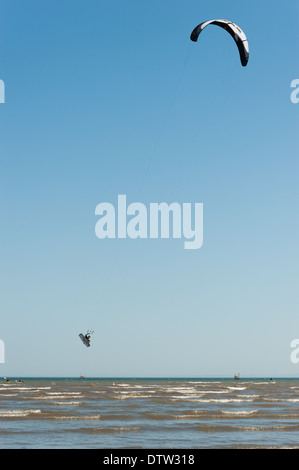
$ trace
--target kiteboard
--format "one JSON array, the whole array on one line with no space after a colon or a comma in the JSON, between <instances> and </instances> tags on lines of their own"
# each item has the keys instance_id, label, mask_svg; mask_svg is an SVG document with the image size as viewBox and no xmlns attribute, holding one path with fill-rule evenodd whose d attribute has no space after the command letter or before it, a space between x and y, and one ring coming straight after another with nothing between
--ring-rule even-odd
<instances>
[{"instance_id":1,"label":"kiteboard","mask_svg":"<svg viewBox=\"0 0 299 470\"><path fill-rule=\"evenodd\" d=\"M90 346L90 343L89 342L82 333L80 334L79 335L79 336L83 343L88 347Z\"/></svg>"}]
</instances>

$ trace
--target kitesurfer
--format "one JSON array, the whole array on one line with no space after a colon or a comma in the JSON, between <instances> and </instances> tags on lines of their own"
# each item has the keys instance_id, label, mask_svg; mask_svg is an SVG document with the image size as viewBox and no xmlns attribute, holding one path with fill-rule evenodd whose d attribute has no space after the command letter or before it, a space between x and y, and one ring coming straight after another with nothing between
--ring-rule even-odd
<instances>
[{"instance_id":1,"label":"kitesurfer","mask_svg":"<svg viewBox=\"0 0 299 470\"><path fill-rule=\"evenodd\" d=\"M90 334L87 333L85 336L85 337L89 343L90 341Z\"/></svg>"}]
</instances>

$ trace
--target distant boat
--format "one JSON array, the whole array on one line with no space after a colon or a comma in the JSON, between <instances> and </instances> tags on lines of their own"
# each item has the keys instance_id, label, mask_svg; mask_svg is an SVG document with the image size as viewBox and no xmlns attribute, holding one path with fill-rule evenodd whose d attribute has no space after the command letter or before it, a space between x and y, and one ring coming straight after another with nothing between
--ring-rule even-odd
<instances>
[{"instance_id":1,"label":"distant boat","mask_svg":"<svg viewBox=\"0 0 299 470\"><path fill-rule=\"evenodd\" d=\"M237 379L235 380L240 379L240 374L239 373L234 375L234 379Z\"/></svg>"},{"instance_id":2,"label":"distant boat","mask_svg":"<svg viewBox=\"0 0 299 470\"><path fill-rule=\"evenodd\" d=\"M85 379L85 376L80 376L80 379Z\"/></svg>"}]
</instances>

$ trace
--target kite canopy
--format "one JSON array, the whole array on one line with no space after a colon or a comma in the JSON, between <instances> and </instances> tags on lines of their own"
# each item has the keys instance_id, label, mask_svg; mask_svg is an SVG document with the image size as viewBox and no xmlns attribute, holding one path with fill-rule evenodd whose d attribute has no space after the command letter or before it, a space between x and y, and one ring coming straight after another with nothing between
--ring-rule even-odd
<instances>
[{"instance_id":1,"label":"kite canopy","mask_svg":"<svg viewBox=\"0 0 299 470\"><path fill-rule=\"evenodd\" d=\"M199 35L203 30L207 26L211 24L219 26L227 31L233 38L238 48L242 65L242 66L246 66L248 62L249 56L249 46L248 41L244 33L237 25L230 21L226 20L210 20L212 21L207 21L200 24L192 31L190 38L192 41L197 42Z\"/></svg>"}]
</instances>

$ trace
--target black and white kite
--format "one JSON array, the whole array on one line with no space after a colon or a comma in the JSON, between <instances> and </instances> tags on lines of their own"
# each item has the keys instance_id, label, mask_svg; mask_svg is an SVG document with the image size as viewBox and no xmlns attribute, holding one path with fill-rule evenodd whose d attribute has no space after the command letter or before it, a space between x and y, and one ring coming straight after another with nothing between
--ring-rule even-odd
<instances>
[{"instance_id":1,"label":"black and white kite","mask_svg":"<svg viewBox=\"0 0 299 470\"><path fill-rule=\"evenodd\" d=\"M190 38L193 42L197 42L198 38L200 34L206 26L210 25L210 24L219 26L227 31L233 38L238 48L240 56L242 66L246 66L248 62L249 56L249 46L247 38L243 31L234 23L230 21L226 20L210 20L212 21L207 21L200 24L192 31Z\"/></svg>"}]
</instances>

